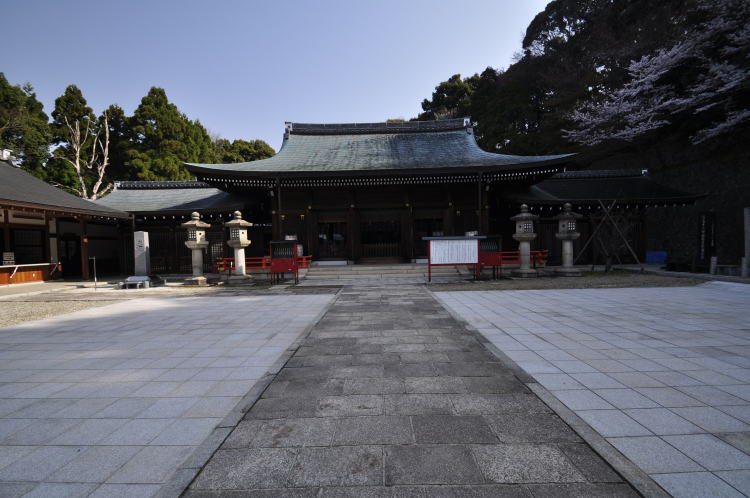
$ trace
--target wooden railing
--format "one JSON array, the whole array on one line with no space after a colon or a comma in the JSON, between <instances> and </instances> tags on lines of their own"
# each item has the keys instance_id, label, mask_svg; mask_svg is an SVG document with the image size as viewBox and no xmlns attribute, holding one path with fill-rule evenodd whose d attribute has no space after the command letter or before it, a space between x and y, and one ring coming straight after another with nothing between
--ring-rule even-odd
<instances>
[{"instance_id":1,"label":"wooden railing","mask_svg":"<svg viewBox=\"0 0 750 498\"><path fill-rule=\"evenodd\" d=\"M270 269L271 265L271 256L262 256L260 257L256 257L246 258L246 269L257 269L261 270ZM307 255L308 256L298 256L297 259L298 264L301 269L309 268L311 263L311 256Z\"/></svg>"}]
</instances>

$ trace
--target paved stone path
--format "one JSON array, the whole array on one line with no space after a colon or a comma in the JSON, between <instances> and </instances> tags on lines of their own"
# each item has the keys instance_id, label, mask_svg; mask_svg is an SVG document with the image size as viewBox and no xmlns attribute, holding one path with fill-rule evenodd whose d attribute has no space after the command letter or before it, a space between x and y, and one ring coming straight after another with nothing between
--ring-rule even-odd
<instances>
[{"instance_id":1,"label":"paved stone path","mask_svg":"<svg viewBox=\"0 0 750 498\"><path fill-rule=\"evenodd\" d=\"M713 282L695 287L485 292L449 292L436 294L446 305L483 333L486 337L675 497L730 497L750 495L750 285Z\"/></svg>"},{"instance_id":2,"label":"paved stone path","mask_svg":"<svg viewBox=\"0 0 750 498\"><path fill-rule=\"evenodd\" d=\"M459 325L423 287L346 287L279 374L193 482L186 496L339 497L410 497L499 496L538 497L593 496L626 497L638 495L567 426L484 348L475 335Z\"/></svg>"},{"instance_id":3,"label":"paved stone path","mask_svg":"<svg viewBox=\"0 0 750 498\"><path fill-rule=\"evenodd\" d=\"M0 329L0 497L20 496L115 496L144 497L153 495L290 345L332 299L331 295L176 298L145 298Z\"/></svg>"}]
</instances>

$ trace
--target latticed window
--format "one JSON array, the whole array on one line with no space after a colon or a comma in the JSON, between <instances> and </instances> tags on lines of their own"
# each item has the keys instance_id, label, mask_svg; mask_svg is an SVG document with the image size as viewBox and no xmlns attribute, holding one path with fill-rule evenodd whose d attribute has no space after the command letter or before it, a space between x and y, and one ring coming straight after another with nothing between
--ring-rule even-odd
<instances>
[{"instance_id":1,"label":"latticed window","mask_svg":"<svg viewBox=\"0 0 750 498\"><path fill-rule=\"evenodd\" d=\"M195 230L188 230L188 237L187 237L189 241L196 241L197 239L197 231Z\"/></svg>"},{"instance_id":2,"label":"latticed window","mask_svg":"<svg viewBox=\"0 0 750 498\"><path fill-rule=\"evenodd\" d=\"M531 222L524 222L522 225L522 231L525 233L533 233L533 223Z\"/></svg>"},{"instance_id":3,"label":"latticed window","mask_svg":"<svg viewBox=\"0 0 750 498\"><path fill-rule=\"evenodd\" d=\"M230 230L230 238L233 240L239 240L240 238L240 230L235 228Z\"/></svg>"},{"instance_id":4,"label":"latticed window","mask_svg":"<svg viewBox=\"0 0 750 498\"><path fill-rule=\"evenodd\" d=\"M576 229L576 222L574 221L568 221L567 224L567 231L572 232L574 232Z\"/></svg>"}]
</instances>

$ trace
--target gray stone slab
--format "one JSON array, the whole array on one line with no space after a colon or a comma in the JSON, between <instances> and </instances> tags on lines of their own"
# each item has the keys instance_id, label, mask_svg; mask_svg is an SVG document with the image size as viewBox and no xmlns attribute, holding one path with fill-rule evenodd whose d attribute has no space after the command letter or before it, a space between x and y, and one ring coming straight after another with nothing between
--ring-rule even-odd
<instances>
[{"instance_id":1,"label":"gray stone slab","mask_svg":"<svg viewBox=\"0 0 750 498\"><path fill-rule=\"evenodd\" d=\"M335 421L329 419L313 418L305 419L283 419L266 421L261 424L256 421L249 421L241 422L238 427L227 440L227 447L238 447L238 443L248 442L242 446L259 447L290 447L313 446L330 446L335 426ZM241 441L245 434L245 441ZM250 438L254 433L254 437Z\"/></svg>"},{"instance_id":2,"label":"gray stone slab","mask_svg":"<svg viewBox=\"0 0 750 498\"><path fill-rule=\"evenodd\" d=\"M622 482L621 478L612 468L609 464L598 455L586 444L582 443L559 443L558 447L564 452L566 456L575 466L580 471L587 481L603 483L617 483Z\"/></svg>"},{"instance_id":3,"label":"gray stone slab","mask_svg":"<svg viewBox=\"0 0 750 498\"><path fill-rule=\"evenodd\" d=\"M30 498L73 498L86 497L95 489L96 485L90 484L72 484L42 483L24 496Z\"/></svg>"},{"instance_id":4,"label":"gray stone slab","mask_svg":"<svg viewBox=\"0 0 750 498\"><path fill-rule=\"evenodd\" d=\"M49 475L81 454L85 449L81 447L71 446L43 446L35 449L14 463L6 466L0 470L0 481L41 481Z\"/></svg>"},{"instance_id":5,"label":"gray stone slab","mask_svg":"<svg viewBox=\"0 0 750 498\"><path fill-rule=\"evenodd\" d=\"M332 445L372 445L395 444L413 444L415 440L412 430L412 424L409 417L401 416L364 416L339 419L336 425L335 434Z\"/></svg>"},{"instance_id":6,"label":"gray stone slab","mask_svg":"<svg viewBox=\"0 0 750 498\"><path fill-rule=\"evenodd\" d=\"M725 471L715 472L716 475L742 493L746 495L750 496L750 470L739 470L735 471Z\"/></svg>"},{"instance_id":7,"label":"gray stone slab","mask_svg":"<svg viewBox=\"0 0 750 498\"><path fill-rule=\"evenodd\" d=\"M483 484L484 479L468 447L459 445L418 445L416 446L385 446L385 485L420 484Z\"/></svg>"},{"instance_id":8,"label":"gray stone slab","mask_svg":"<svg viewBox=\"0 0 750 498\"><path fill-rule=\"evenodd\" d=\"M90 498L149 498L155 495L159 491L161 486L157 485L125 484L102 484L90 495Z\"/></svg>"},{"instance_id":9,"label":"gray stone slab","mask_svg":"<svg viewBox=\"0 0 750 498\"><path fill-rule=\"evenodd\" d=\"M148 446L139 451L136 455L117 471L105 482L110 483L138 483L148 484L165 482L171 474L189 455L194 448L188 446Z\"/></svg>"},{"instance_id":10,"label":"gray stone slab","mask_svg":"<svg viewBox=\"0 0 750 498\"><path fill-rule=\"evenodd\" d=\"M473 446L472 450L477 462L485 476L489 481L501 483L577 482L585 481L584 476L574 467L561 450L552 445L514 444L505 444L501 445Z\"/></svg>"},{"instance_id":11,"label":"gray stone slab","mask_svg":"<svg viewBox=\"0 0 750 498\"><path fill-rule=\"evenodd\" d=\"M314 414L319 417L336 417L378 415L383 414L384 410L383 397L375 395L350 395L346 396L326 396L318 400L317 407Z\"/></svg>"},{"instance_id":12,"label":"gray stone slab","mask_svg":"<svg viewBox=\"0 0 750 498\"><path fill-rule=\"evenodd\" d=\"M454 414L453 404L448 396L436 394L407 394L399 395L396 394L392 395L384 395L385 414L390 415L416 415L439 414Z\"/></svg>"},{"instance_id":13,"label":"gray stone slab","mask_svg":"<svg viewBox=\"0 0 750 498\"><path fill-rule=\"evenodd\" d=\"M645 387L643 388L636 388L635 390L662 406L670 408L683 407L704 406L703 403L671 387L661 387L651 388Z\"/></svg>"},{"instance_id":14,"label":"gray stone slab","mask_svg":"<svg viewBox=\"0 0 750 498\"><path fill-rule=\"evenodd\" d=\"M668 492L674 496L689 498L704 498L709 496L713 498L742 498L744 495L713 474L708 472L696 472L692 473L660 474L654 476L654 479Z\"/></svg>"},{"instance_id":15,"label":"gray stone slab","mask_svg":"<svg viewBox=\"0 0 750 498\"><path fill-rule=\"evenodd\" d=\"M585 389L573 390L555 391L553 392L556 397L572 410L589 410L612 409L616 408L593 391Z\"/></svg>"},{"instance_id":16,"label":"gray stone slab","mask_svg":"<svg viewBox=\"0 0 750 498\"><path fill-rule=\"evenodd\" d=\"M5 498L15 498L20 497L24 495L33 489L38 484L34 483L20 483L4 482L0 482L0 496L3 496Z\"/></svg>"},{"instance_id":17,"label":"gray stone slab","mask_svg":"<svg viewBox=\"0 0 750 498\"><path fill-rule=\"evenodd\" d=\"M468 391L462 377L450 377L442 376L440 377L407 377L405 380L406 393L464 393Z\"/></svg>"},{"instance_id":18,"label":"gray stone slab","mask_svg":"<svg viewBox=\"0 0 750 498\"><path fill-rule=\"evenodd\" d=\"M192 484L193 490L246 490L256 488L266 488L282 486L286 484L288 476L299 450L295 449L271 448L262 448L258 449L221 449L217 451Z\"/></svg>"},{"instance_id":19,"label":"gray stone slab","mask_svg":"<svg viewBox=\"0 0 750 498\"><path fill-rule=\"evenodd\" d=\"M628 458L649 474L658 473L693 472L705 470L701 466L673 447L660 438L651 436L652 437L635 437L613 438L607 440Z\"/></svg>"},{"instance_id":20,"label":"gray stone slab","mask_svg":"<svg viewBox=\"0 0 750 498\"><path fill-rule=\"evenodd\" d=\"M579 416L604 437L641 436L653 435L650 431L619 410L582 410L576 412Z\"/></svg>"},{"instance_id":21,"label":"gray stone slab","mask_svg":"<svg viewBox=\"0 0 750 498\"><path fill-rule=\"evenodd\" d=\"M732 446L711 435L681 435L679 436L663 436L664 440L704 467L709 470L750 470L750 457Z\"/></svg>"},{"instance_id":22,"label":"gray stone slab","mask_svg":"<svg viewBox=\"0 0 750 498\"><path fill-rule=\"evenodd\" d=\"M109 476L132 458L141 448L136 446L95 446L89 448L76 458L51 475L47 479L53 482L79 482L100 483L106 481Z\"/></svg>"},{"instance_id":23,"label":"gray stone slab","mask_svg":"<svg viewBox=\"0 0 750 498\"><path fill-rule=\"evenodd\" d=\"M305 486L362 486L383 484L383 449L378 446L350 446L348 447L313 448L301 448L288 478L289 485L294 487Z\"/></svg>"},{"instance_id":24,"label":"gray stone slab","mask_svg":"<svg viewBox=\"0 0 750 498\"><path fill-rule=\"evenodd\" d=\"M406 392L404 380L397 378L386 378L350 379L346 379L343 389L343 394L349 395L352 394L400 394Z\"/></svg>"},{"instance_id":25,"label":"gray stone slab","mask_svg":"<svg viewBox=\"0 0 750 498\"><path fill-rule=\"evenodd\" d=\"M665 435L686 434L701 433L706 431L693 424L666 408L647 408L645 409L629 409L623 411L630 417L657 435Z\"/></svg>"},{"instance_id":26,"label":"gray stone slab","mask_svg":"<svg viewBox=\"0 0 750 498\"><path fill-rule=\"evenodd\" d=\"M539 398L532 394L481 394L449 395L457 414L466 415L471 415L494 414L507 411L528 412L549 412L549 409Z\"/></svg>"},{"instance_id":27,"label":"gray stone slab","mask_svg":"<svg viewBox=\"0 0 750 498\"><path fill-rule=\"evenodd\" d=\"M476 443L495 444L499 441L483 417L479 416L422 415L421 415L412 417L412 423L417 444L471 444Z\"/></svg>"},{"instance_id":28,"label":"gray stone slab","mask_svg":"<svg viewBox=\"0 0 750 498\"><path fill-rule=\"evenodd\" d=\"M620 409L647 408L655 408L660 406L655 402L632 389L596 389L595 393L613 406Z\"/></svg>"},{"instance_id":29,"label":"gray stone slab","mask_svg":"<svg viewBox=\"0 0 750 498\"><path fill-rule=\"evenodd\" d=\"M670 409L679 415L709 432L729 432L750 431L750 425L744 423L712 407L687 407L683 408L673 408Z\"/></svg>"},{"instance_id":30,"label":"gray stone slab","mask_svg":"<svg viewBox=\"0 0 750 498\"><path fill-rule=\"evenodd\" d=\"M509 411L498 414L484 415L500 442L508 443L580 442L580 439L576 433L556 415L548 412L531 412Z\"/></svg>"},{"instance_id":31,"label":"gray stone slab","mask_svg":"<svg viewBox=\"0 0 750 498\"><path fill-rule=\"evenodd\" d=\"M534 498L598 498L602 497L613 498L636 498L641 496L630 487L623 484L604 484L583 483L579 484L538 484L526 486L532 494Z\"/></svg>"}]
</instances>

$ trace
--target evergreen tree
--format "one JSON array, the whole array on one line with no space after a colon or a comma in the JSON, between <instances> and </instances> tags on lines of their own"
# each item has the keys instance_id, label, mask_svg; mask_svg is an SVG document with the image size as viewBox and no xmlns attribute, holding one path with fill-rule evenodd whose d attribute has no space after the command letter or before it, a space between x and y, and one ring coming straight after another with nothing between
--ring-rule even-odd
<instances>
[{"instance_id":1,"label":"evergreen tree","mask_svg":"<svg viewBox=\"0 0 750 498\"><path fill-rule=\"evenodd\" d=\"M253 161L270 157L275 154L274 150L263 140L259 140L247 141L238 139L231 142L226 139L219 139L214 142L216 152L217 160L222 163L236 163Z\"/></svg>"},{"instance_id":2,"label":"evergreen tree","mask_svg":"<svg viewBox=\"0 0 750 498\"><path fill-rule=\"evenodd\" d=\"M11 85L1 71L0 74L0 148L10 149L13 153L22 167L37 176L44 179L46 175L45 165L49 157L49 147L51 135L48 119L30 84L26 84L22 87L18 85Z\"/></svg>"},{"instance_id":3,"label":"evergreen tree","mask_svg":"<svg viewBox=\"0 0 750 498\"><path fill-rule=\"evenodd\" d=\"M186 180L191 178L190 174L183 166L183 162L211 163L216 161L214 145L206 129L197 121L192 121L173 104L169 102L165 90L153 86L143 99L130 120L130 137L131 147L128 151L125 166L139 180Z\"/></svg>"}]
</instances>

